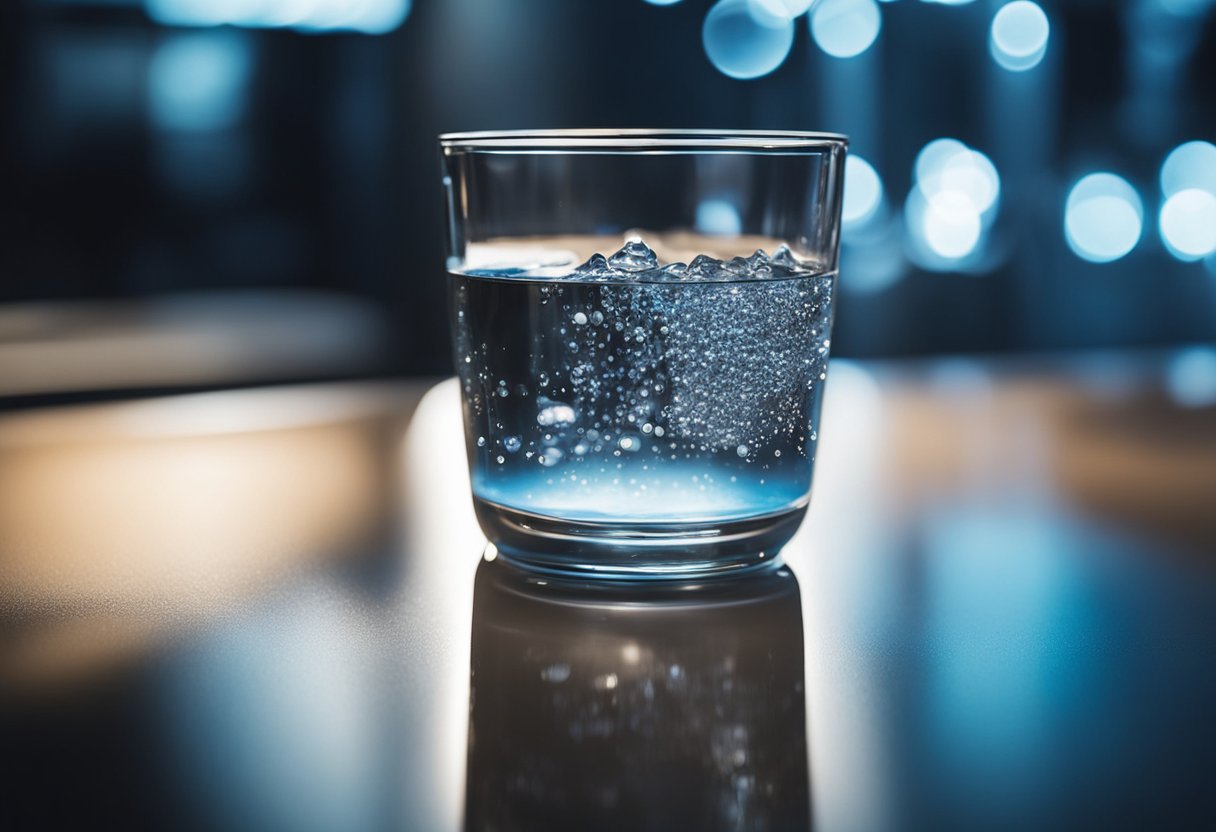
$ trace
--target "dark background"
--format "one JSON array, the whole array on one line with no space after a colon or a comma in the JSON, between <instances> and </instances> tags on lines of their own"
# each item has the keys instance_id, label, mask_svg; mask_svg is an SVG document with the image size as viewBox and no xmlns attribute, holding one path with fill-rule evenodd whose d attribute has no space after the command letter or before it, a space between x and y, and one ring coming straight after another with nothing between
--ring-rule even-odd
<instances>
[{"instance_id":1,"label":"dark background","mask_svg":"<svg viewBox=\"0 0 1216 832\"><path fill-rule=\"evenodd\" d=\"M870 240L846 237L835 354L863 356L1182 344L1216 337L1216 262L1181 262L1166 251L1156 229L1159 165L1181 141L1216 138L1216 16L1207 0L1058 0L1041 3L1053 25L1046 59L1030 72L1009 73L988 55L988 26L1000 2L949 5L903 0L882 4L883 27L876 43L858 58L833 59L817 48L802 17L789 58L768 77L737 81L714 69L700 41L707 0L658 7L639 0L415 0L401 26L386 34L161 25L137 0L21 0L7 4L0 47L3 123L0 303L131 299L156 302L185 293L256 289L277 291L323 290L322 303L353 300L386 334L356 358L314 375L448 371L436 133L449 130L620 126L814 129L844 132L881 175L895 224L910 188L915 154L934 137L953 136L989 155L1002 177L1002 200L982 264L968 273L916 267L904 254L899 225L881 257ZM1133 252L1112 264L1091 264L1071 253L1063 234L1064 201L1071 183L1095 169L1116 171L1133 183L1144 203L1144 233Z\"/></svg>"}]
</instances>

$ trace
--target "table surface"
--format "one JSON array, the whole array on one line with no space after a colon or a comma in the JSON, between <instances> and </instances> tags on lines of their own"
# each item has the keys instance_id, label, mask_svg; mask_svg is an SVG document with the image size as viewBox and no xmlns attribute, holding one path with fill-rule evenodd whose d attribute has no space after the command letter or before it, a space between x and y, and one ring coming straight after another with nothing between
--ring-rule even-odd
<instances>
[{"instance_id":1,"label":"table surface","mask_svg":"<svg viewBox=\"0 0 1216 832\"><path fill-rule=\"evenodd\" d=\"M1165 392L1170 355L1121 353L1032 359L832 364L811 511L776 572L673 589L566 584L486 559L469 502L455 383L336 384L214 393L0 414L0 741L5 749L0 827L309 830L757 829L898 830L1216 828L1216 408L1179 405Z\"/></svg>"}]
</instances>

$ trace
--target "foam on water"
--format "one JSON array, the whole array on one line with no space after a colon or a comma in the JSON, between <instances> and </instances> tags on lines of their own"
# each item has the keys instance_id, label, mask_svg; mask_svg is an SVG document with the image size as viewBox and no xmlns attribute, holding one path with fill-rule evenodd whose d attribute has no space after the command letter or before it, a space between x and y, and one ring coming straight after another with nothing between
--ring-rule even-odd
<instances>
[{"instance_id":1,"label":"foam on water","mask_svg":"<svg viewBox=\"0 0 1216 832\"><path fill-rule=\"evenodd\" d=\"M698 282L728 282L744 280L777 280L811 276L819 273L816 269L801 262L786 245L779 245L771 256L761 248L748 257L738 256L725 260L701 253L687 263L680 261L662 263L657 253L640 239L630 239L617 251L607 255L597 252L580 265L573 265L570 252L549 252L538 249L524 249L513 258L479 264L474 268L459 269L462 274L476 277L549 279L563 282L640 283L685 281Z\"/></svg>"}]
</instances>

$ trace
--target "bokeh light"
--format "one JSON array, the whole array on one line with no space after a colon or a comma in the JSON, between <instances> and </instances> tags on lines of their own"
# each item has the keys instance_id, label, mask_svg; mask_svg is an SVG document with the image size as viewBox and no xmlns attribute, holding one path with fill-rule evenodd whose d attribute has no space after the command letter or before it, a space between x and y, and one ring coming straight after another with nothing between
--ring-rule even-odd
<instances>
[{"instance_id":1,"label":"bokeh light","mask_svg":"<svg viewBox=\"0 0 1216 832\"><path fill-rule=\"evenodd\" d=\"M945 192L934 196L932 200L918 187L912 187L904 205L906 256L920 268L936 272L952 272L973 271L981 259L984 230L982 218L968 198L956 192Z\"/></svg>"},{"instance_id":2,"label":"bokeh light","mask_svg":"<svg viewBox=\"0 0 1216 832\"><path fill-rule=\"evenodd\" d=\"M1200 188L1190 188L1175 193L1166 200L1160 212L1159 226L1162 239L1170 253L1179 259L1189 261L1198 260L1216 252L1216 195Z\"/></svg>"},{"instance_id":3,"label":"bokeh light","mask_svg":"<svg viewBox=\"0 0 1216 832\"><path fill-rule=\"evenodd\" d=\"M1167 370L1166 383L1169 394L1174 402L1184 407L1193 408L1204 407L1216 405L1216 349L1209 347L1192 347L1181 352L1171 360Z\"/></svg>"},{"instance_id":4,"label":"bokeh light","mask_svg":"<svg viewBox=\"0 0 1216 832\"><path fill-rule=\"evenodd\" d=\"M816 0L776 0L780 5L784 7L791 19L800 16L808 11Z\"/></svg>"},{"instance_id":5,"label":"bokeh light","mask_svg":"<svg viewBox=\"0 0 1216 832\"><path fill-rule=\"evenodd\" d=\"M1156 0L1156 4L1164 11L1176 17L1193 17L1203 14L1214 4L1214 0Z\"/></svg>"},{"instance_id":6,"label":"bokeh light","mask_svg":"<svg viewBox=\"0 0 1216 832\"><path fill-rule=\"evenodd\" d=\"M705 234L718 235L736 235L741 232L742 224L741 218L738 210L733 203L724 199L704 199L697 205L695 223L697 230Z\"/></svg>"},{"instance_id":7,"label":"bokeh light","mask_svg":"<svg viewBox=\"0 0 1216 832\"><path fill-rule=\"evenodd\" d=\"M184 132L205 132L220 131L235 126L244 113L252 61L248 45L241 33L230 30L182 33L166 39L154 51L148 70L148 107L153 124L160 129Z\"/></svg>"},{"instance_id":8,"label":"bokeh light","mask_svg":"<svg viewBox=\"0 0 1216 832\"><path fill-rule=\"evenodd\" d=\"M968 198L977 213L991 219L1000 194L1000 177L994 165L986 155L968 147L956 139L944 138L929 143L918 155L915 166L916 184L928 199L944 193L956 193Z\"/></svg>"},{"instance_id":9,"label":"bokeh light","mask_svg":"<svg viewBox=\"0 0 1216 832\"><path fill-rule=\"evenodd\" d=\"M385 34L400 27L410 12L412 0L261 0L257 3L246 0L143 0L147 13L157 23L174 26L208 26L230 25L248 28L292 28L306 32L353 31L369 34Z\"/></svg>"},{"instance_id":10,"label":"bokeh light","mask_svg":"<svg viewBox=\"0 0 1216 832\"><path fill-rule=\"evenodd\" d=\"M985 239L985 231L995 218L1000 195L1000 178L994 165L986 155L953 138L940 138L930 142L918 153L914 167L915 184L905 205L905 211L914 259L924 267L936 270L955 269L978 256Z\"/></svg>"},{"instance_id":11,"label":"bokeh light","mask_svg":"<svg viewBox=\"0 0 1216 832\"><path fill-rule=\"evenodd\" d=\"M928 197L923 220L923 233L926 244L936 254L947 259L961 259L972 253L979 243L982 231L980 213L970 199L961 193L950 190Z\"/></svg>"},{"instance_id":12,"label":"bokeh light","mask_svg":"<svg viewBox=\"0 0 1216 832\"><path fill-rule=\"evenodd\" d=\"M966 151L968 147L960 141L952 138L940 138L927 143L918 154L915 161L914 170L916 181L920 183L928 181L950 161L955 156Z\"/></svg>"},{"instance_id":13,"label":"bokeh light","mask_svg":"<svg viewBox=\"0 0 1216 832\"><path fill-rule=\"evenodd\" d=\"M1160 182L1163 195L1167 199L1180 191L1190 188L1198 188L1216 195L1216 146L1206 141L1191 141L1178 146L1168 155L1161 169Z\"/></svg>"},{"instance_id":14,"label":"bokeh light","mask_svg":"<svg viewBox=\"0 0 1216 832\"><path fill-rule=\"evenodd\" d=\"M810 26L814 40L825 53L838 58L849 58L862 54L875 42L881 30L882 22L881 10L875 0L821 0L809 16Z\"/></svg>"},{"instance_id":15,"label":"bokeh light","mask_svg":"<svg viewBox=\"0 0 1216 832\"><path fill-rule=\"evenodd\" d=\"M1037 4L1028 0L1016 0L1002 7L993 18L990 33L989 46L992 57L999 65L1008 70L1018 72L1030 69L1038 65L1046 54L1050 31L1050 25L1046 14Z\"/></svg>"},{"instance_id":16,"label":"bokeh light","mask_svg":"<svg viewBox=\"0 0 1216 832\"><path fill-rule=\"evenodd\" d=\"M1116 175L1104 172L1086 175L1072 187L1066 203L1064 223L1066 239L1071 249L1080 257L1091 262L1106 263L1120 259L1132 251L1140 239L1143 228L1143 203L1130 183Z\"/></svg>"},{"instance_id":17,"label":"bokeh light","mask_svg":"<svg viewBox=\"0 0 1216 832\"><path fill-rule=\"evenodd\" d=\"M712 64L725 75L738 79L753 79L769 74L784 62L793 44L794 24L783 6L776 0L719 0L707 13L702 30L702 38L705 51Z\"/></svg>"},{"instance_id":18,"label":"bokeh light","mask_svg":"<svg viewBox=\"0 0 1216 832\"><path fill-rule=\"evenodd\" d=\"M873 166L860 156L851 155L846 158L845 173L845 184L842 213L842 221L847 228L864 224L875 216L882 202L884 189L881 179Z\"/></svg>"}]
</instances>

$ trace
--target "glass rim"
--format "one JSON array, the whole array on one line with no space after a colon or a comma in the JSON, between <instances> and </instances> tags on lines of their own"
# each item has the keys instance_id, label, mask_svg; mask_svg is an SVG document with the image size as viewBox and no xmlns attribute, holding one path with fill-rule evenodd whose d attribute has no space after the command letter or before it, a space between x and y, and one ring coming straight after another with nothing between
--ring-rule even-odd
<instances>
[{"instance_id":1,"label":"glass rim","mask_svg":"<svg viewBox=\"0 0 1216 832\"><path fill-rule=\"evenodd\" d=\"M570 152L722 152L785 153L812 152L848 147L848 137L842 134L820 132L771 130L653 129L547 129L458 132L440 134L437 139L444 150L500 152Z\"/></svg>"}]
</instances>

